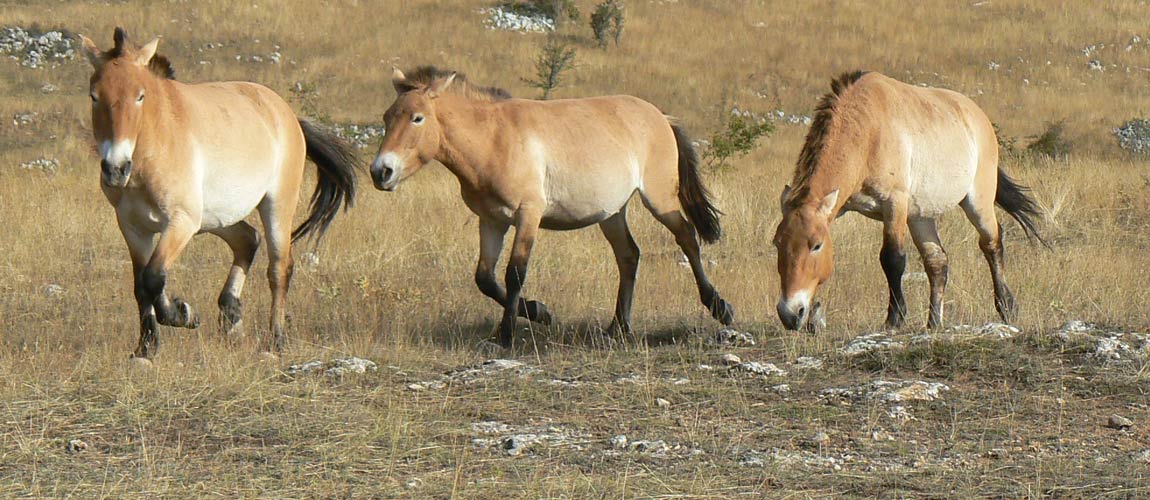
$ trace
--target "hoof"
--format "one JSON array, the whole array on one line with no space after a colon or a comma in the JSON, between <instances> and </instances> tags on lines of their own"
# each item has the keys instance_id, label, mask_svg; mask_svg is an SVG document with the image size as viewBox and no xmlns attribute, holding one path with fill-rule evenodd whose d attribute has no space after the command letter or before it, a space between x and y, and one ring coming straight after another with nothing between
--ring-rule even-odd
<instances>
[{"instance_id":1,"label":"hoof","mask_svg":"<svg viewBox=\"0 0 1150 500\"><path fill-rule=\"evenodd\" d=\"M717 303L711 308L711 312L714 319L718 320L722 325L727 326L733 324L735 316L734 309L732 305L722 299L717 299Z\"/></svg>"},{"instance_id":2,"label":"hoof","mask_svg":"<svg viewBox=\"0 0 1150 500\"><path fill-rule=\"evenodd\" d=\"M224 336L228 338L239 339L245 337L244 325L241 319L233 323L221 317L220 322L220 329Z\"/></svg>"},{"instance_id":3,"label":"hoof","mask_svg":"<svg viewBox=\"0 0 1150 500\"><path fill-rule=\"evenodd\" d=\"M174 297L171 301L171 308L167 310L157 307L156 312L157 321L163 325L182 328L194 329L199 327L200 321L193 308L186 302Z\"/></svg>"},{"instance_id":4,"label":"hoof","mask_svg":"<svg viewBox=\"0 0 1150 500\"><path fill-rule=\"evenodd\" d=\"M128 365L130 369L144 371L152 369L154 366L151 360L147 359L149 358L133 356L129 358Z\"/></svg>"},{"instance_id":5,"label":"hoof","mask_svg":"<svg viewBox=\"0 0 1150 500\"><path fill-rule=\"evenodd\" d=\"M528 300L523 308L524 316L531 321L546 326L552 325L553 318L544 303L533 300Z\"/></svg>"},{"instance_id":6,"label":"hoof","mask_svg":"<svg viewBox=\"0 0 1150 500\"><path fill-rule=\"evenodd\" d=\"M603 332L604 336L622 339L631 336L632 330L629 323L620 323L616 321L613 321Z\"/></svg>"}]
</instances>

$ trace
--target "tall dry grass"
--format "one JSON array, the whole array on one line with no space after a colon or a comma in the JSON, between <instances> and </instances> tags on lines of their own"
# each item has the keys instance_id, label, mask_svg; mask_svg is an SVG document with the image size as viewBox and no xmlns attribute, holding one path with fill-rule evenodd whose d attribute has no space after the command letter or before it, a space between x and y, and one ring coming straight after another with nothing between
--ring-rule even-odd
<instances>
[{"instance_id":1,"label":"tall dry grass","mask_svg":"<svg viewBox=\"0 0 1150 500\"><path fill-rule=\"evenodd\" d=\"M401 382L483 358L473 347L493 330L498 308L473 287L478 222L459 200L456 183L442 168L430 168L393 195L372 191L366 181L355 210L339 218L318 251L318 267L298 266L290 295L291 343L285 362L355 353L398 368L348 384L287 380L253 356L270 308L261 251L244 295L249 336L237 341L221 338L209 322L194 332L163 329L160 365L145 376L124 370L137 335L127 253L99 189L85 94L88 63L78 60L52 70L28 70L0 60L0 219L4 227L0 245L0 394L5 430L0 446L0 493L29 496L461 496L615 496L660 492L719 498L735 491L766 493L777 480L809 495L835 493L776 470L748 473L695 463L663 469L645 461L581 464L555 457L539 462L502 463L469 446L458 421L515 418L543 409L562 423L590 422L600 432L669 432L718 450L786 444L785 423L851 426L846 417L818 406L764 404L760 388L707 382L688 391L655 383L647 389L562 393L521 383L483 386L477 392L411 396ZM1142 161L1118 153L1108 130L1145 111L1149 45L1124 46L1141 30L1146 7L1138 3L962 2L777 2L629 1L626 32L619 48L597 49L583 21L565 37L579 48L576 70L558 98L620 93L640 95L685 122L697 138L716 128L731 108L808 114L832 76L855 67L876 70L907 81L949 87L972 96L1009 136L1039 134L1046 122L1064 120L1075 149L1068 161L1015 160L1005 167L1029 186L1050 215L1042 229L1055 246L1051 252L1026 242L1007 220L1008 280L1020 301L1020 327L1041 333L1070 318L1137 328L1150 326L1146 281L1150 184ZM338 122L376 123L391 100L390 67L430 63L465 71L473 81L532 96L524 81L542 36L484 30L478 2L344 0L329 2L93 2L11 3L0 6L0 24L68 28L107 45L113 26L124 26L138 43L157 35L183 81L238 79L261 82L286 96L297 81L317 86L315 104ZM545 301L562 322L556 329L522 329L519 355L558 373L607 379L611 373L682 374L709 355L699 338L713 329L670 235L639 207L632 207L632 226L643 253L633 319L640 336L672 337L683 344L664 348L631 342L606 351L591 348L588 332L610 320L617 275L610 249L596 230L544 234L537 244L525 295ZM724 212L725 241L704 250L712 279L737 309L739 325L767 342L757 355L776 360L833 350L847 338L880 325L887 295L878 262L878 225L851 215L834 224L838 272L822 291L832 327L814 339L780 331L773 308L779 289L770 239L778 221L777 194L788 178L806 129L784 125L760 149L706 180ZM995 319L989 277L971 226L955 211L939 224L952 263L946 322L979 323ZM953 433L1030 433L1052 403L1023 391L933 415L924 428L950 423ZM197 238L171 274L171 286L210 320L230 255L224 243L209 236ZM964 482L960 492L1020 496L1071 475L1082 462L1064 458L1023 471L980 470L992 482ZM699 402L680 427L670 416L651 416L653 394ZM907 283L911 324L926 324L927 284L913 277ZM56 175L18 170L15 165L44 155L61 161ZM707 428L706 420L766 419L762 427ZM94 449L76 458L61 451L71 436L82 436ZM11 127L7 118L26 109L41 113L32 127ZM235 56L266 55L280 47L281 65L237 61ZM425 478L427 490L403 489L411 477ZM1086 68L1091 58L1104 62L1104 72ZM63 294L44 293L50 284L62 286ZM1081 49L1106 44L1088 57ZM595 2L577 2L585 14ZM61 90L43 94L45 82Z\"/></svg>"}]
</instances>

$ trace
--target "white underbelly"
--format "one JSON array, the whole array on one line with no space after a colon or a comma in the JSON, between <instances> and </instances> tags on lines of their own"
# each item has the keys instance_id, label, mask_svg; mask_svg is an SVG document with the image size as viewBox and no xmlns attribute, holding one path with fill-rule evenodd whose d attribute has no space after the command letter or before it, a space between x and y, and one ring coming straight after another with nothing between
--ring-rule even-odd
<instances>
[{"instance_id":1,"label":"white underbelly","mask_svg":"<svg viewBox=\"0 0 1150 500\"><path fill-rule=\"evenodd\" d=\"M971 144L965 144L964 147L953 147L932 149L923 148L918 151L909 169L907 183L910 195L908 213L911 217L934 218L957 206L961 200L967 196L973 185L978 166L979 151ZM960 146L960 142L952 146Z\"/></svg>"},{"instance_id":2,"label":"white underbelly","mask_svg":"<svg viewBox=\"0 0 1150 500\"><path fill-rule=\"evenodd\" d=\"M269 149L269 157L262 162L245 164L227 163L218 163L211 167L204 165L203 192L203 200L201 222L201 231L207 231L233 225L247 217L267 195L279 181L279 160Z\"/></svg>"}]
</instances>

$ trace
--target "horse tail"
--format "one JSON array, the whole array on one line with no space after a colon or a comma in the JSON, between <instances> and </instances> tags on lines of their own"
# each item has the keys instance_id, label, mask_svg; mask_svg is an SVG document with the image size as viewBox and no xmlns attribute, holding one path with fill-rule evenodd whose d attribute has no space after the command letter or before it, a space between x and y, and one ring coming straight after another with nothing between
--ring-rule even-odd
<instances>
[{"instance_id":1,"label":"horse tail","mask_svg":"<svg viewBox=\"0 0 1150 500\"><path fill-rule=\"evenodd\" d=\"M711 200L711 195L700 179L699 172L699 159L695 150L685 132L679 125L671 124L678 150L678 171L679 175L678 192L679 201L686 213L687 217L696 229L704 243L715 243L721 238L721 229L719 218L722 212L715 207Z\"/></svg>"},{"instance_id":2,"label":"horse tail","mask_svg":"<svg viewBox=\"0 0 1150 500\"><path fill-rule=\"evenodd\" d=\"M316 189L311 198L310 205L310 213L305 221L292 232L292 242L314 234L320 239L342 206L345 211L354 205L356 179L355 170L363 167L353 147L332 133L304 119L300 119L299 123L305 137L307 157L316 163L318 176Z\"/></svg>"},{"instance_id":3,"label":"horse tail","mask_svg":"<svg viewBox=\"0 0 1150 500\"><path fill-rule=\"evenodd\" d=\"M1027 194L1031 189L1018 183L1006 174L1004 170L999 167L995 203L1015 219L1022 228L1027 237L1036 239L1049 249L1049 245L1038 232L1035 223L1035 217L1042 217L1042 212L1035 200Z\"/></svg>"}]
</instances>

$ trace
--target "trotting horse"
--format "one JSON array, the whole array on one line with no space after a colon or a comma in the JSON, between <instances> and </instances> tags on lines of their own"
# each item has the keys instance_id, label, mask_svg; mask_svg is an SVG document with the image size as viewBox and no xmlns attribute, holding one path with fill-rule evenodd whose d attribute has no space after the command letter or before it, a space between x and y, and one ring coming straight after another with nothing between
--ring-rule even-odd
<instances>
[{"instance_id":1,"label":"trotting horse","mask_svg":"<svg viewBox=\"0 0 1150 500\"><path fill-rule=\"evenodd\" d=\"M310 234L322 234L342 206L347 209L354 199L356 157L353 151L335 137L296 117L291 108L274 92L262 86L244 82L216 82L191 85L177 82L167 59L156 54L158 39L138 48L130 44L123 29L115 29L113 49L103 53L90 39L80 36L85 54L95 69L90 81L93 131L100 155L102 190L113 207L131 257L140 322L140 338L133 357L152 358L159 348L157 324L195 329L200 320L189 304L166 293L166 273L194 235L205 232L221 237L230 247L235 259L218 300L221 328L231 332L241 321L240 293L260 242L260 233L243 219L258 207L268 245L268 277L272 295L270 350L281 351L284 343L285 301L292 272L291 242ZM318 165L318 185L312 198L310 216L293 232L291 228L307 156Z\"/></svg>"},{"instance_id":2,"label":"trotting horse","mask_svg":"<svg viewBox=\"0 0 1150 500\"><path fill-rule=\"evenodd\" d=\"M915 87L876 73L853 72L832 81L832 91L823 97L799 157L792 185L785 187L781 199L783 217L774 236L782 293L776 309L781 322L789 329L802 328L819 313L820 304L811 305L817 287L833 273L833 249L830 234L832 220L850 210L884 223L880 263L888 281L889 297L886 326L897 327L903 323L906 311L901 282L906 262L904 240L908 231L922 257L930 285L929 328L939 327L943 316L942 298L947 281L947 258L936 228L936 217L958 204L979 233L979 245L988 263L993 281L996 309L1005 322L1013 321L1016 303L1004 279L1002 233L995 211L996 203L1014 218L1027 235L1040 239L1033 221L1041 213L1028 192L999 168L996 136L990 120L971 99L950 90Z\"/></svg>"},{"instance_id":3,"label":"trotting horse","mask_svg":"<svg viewBox=\"0 0 1150 500\"><path fill-rule=\"evenodd\" d=\"M509 348L517 316L546 324L552 319L544 303L520 298L530 255L540 229L569 230L597 224L614 251L620 275L616 306L610 332L627 333L640 252L626 223L626 207L636 190L649 211L673 233L692 268L701 299L714 318L727 325L733 321L733 308L722 299L707 277L701 261L699 235L708 244L720 239L719 215L699 177L697 156L682 130L650 103L628 96L546 101L513 99L501 89L473 87L463 75L424 66L407 75L395 68L392 83L398 95L384 116L387 131L370 171L376 188L389 192L433 159L443 164L459 179L463 201L480 219L480 253L475 278L479 290L505 307L499 330L499 344ZM495 279L495 269L509 226L516 228L505 280L506 290Z\"/></svg>"}]
</instances>

